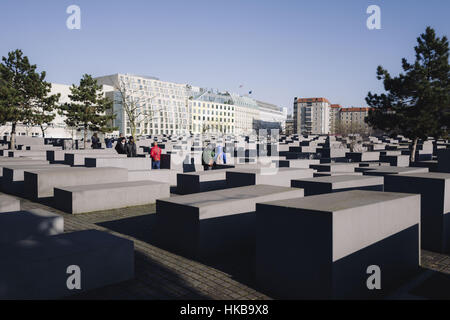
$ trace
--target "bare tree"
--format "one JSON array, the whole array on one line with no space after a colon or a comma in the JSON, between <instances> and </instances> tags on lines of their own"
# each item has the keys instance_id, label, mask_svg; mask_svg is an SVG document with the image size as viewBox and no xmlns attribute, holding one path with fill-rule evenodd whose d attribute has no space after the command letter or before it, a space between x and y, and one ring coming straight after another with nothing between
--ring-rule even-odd
<instances>
[{"instance_id":1,"label":"bare tree","mask_svg":"<svg viewBox=\"0 0 450 320\"><path fill-rule=\"evenodd\" d=\"M142 124L153 120L155 112L152 108L152 100L157 96L148 97L133 88L123 80L119 80L114 87L118 91L119 95L120 102L126 114L127 118L126 122L129 125L133 139L135 139L137 128L141 128Z\"/></svg>"},{"instance_id":2,"label":"bare tree","mask_svg":"<svg viewBox=\"0 0 450 320\"><path fill-rule=\"evenodd\" d=\"M341 121L337 121L335 129L337 134L339 134L348 139L346 144L349 148L351 152L359 152L363 151L362 146L363 137L367 136L369 133L369 129L367 125L364 125L357 122L353 122L347 123Z\"/></svg>"}]
</instances>

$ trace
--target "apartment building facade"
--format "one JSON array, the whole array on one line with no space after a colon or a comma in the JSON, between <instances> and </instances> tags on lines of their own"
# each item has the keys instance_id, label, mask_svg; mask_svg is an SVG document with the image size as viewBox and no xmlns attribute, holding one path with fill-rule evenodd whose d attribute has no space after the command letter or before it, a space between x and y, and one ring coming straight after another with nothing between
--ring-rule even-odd
<instances>
[{"instance_id":1,"label":"apartment building facade","mask_svg":"<svg viewBox=\"0 0 450 320\"><path fill-rule=\"evenodd\" d=\"M294 133L299 134L326 134L330 133L330 102L325 98L296 98L294 100L294 110L293 114L294 122Z\"/></svg>"},{"instance_id":2,"label":"apartment building facade","mask_svg":"<svg viewBox=\"0 0 450 320\"><path fill-rule=\"evenodd\" d=\"M365 118L369 115L370 108L366 107L359 108L352 107L348 108L341 108L339 117L340 121L340 125L349 130L364 132L368 131L370 127L366 122L365 124Z\"/></svg>"}]
</instances>

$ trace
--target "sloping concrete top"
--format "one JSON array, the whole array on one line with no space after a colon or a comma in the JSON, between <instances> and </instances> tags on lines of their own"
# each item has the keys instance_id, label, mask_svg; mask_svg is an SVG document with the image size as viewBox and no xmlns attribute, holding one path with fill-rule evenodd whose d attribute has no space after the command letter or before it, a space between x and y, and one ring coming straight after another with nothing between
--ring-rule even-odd
<instances>
[{"instance_id":1,"label":"sloping concrete top","mask_svg":"<svg viewBox=\"0 0 450 320\"><path fill-rule=\"evenodd\" d=\"M407 177L411 177L427 179L433 179L446 180L450 180L450 173L434 172L420 172L416 173L410 173L402 174L402 176Z\"/></svg>"},{"instance_id":2,"label":"sloping concrete top","mask_svg":"<svg viewBox=\"0 0 450 320\"><path fill-rule=\"evenodd\" d=\"M387 166L383 166L381 167L375 167L359 168L359 170L364 171L375 171L380 173L395 174L418 173L426 173L430 170L428 168L416 167L403 167Z\"/></svg>"},{"instance_id":3,"label":"sloping concrete top","mask_svg":"<svg viewBox=\"0 0 450 320\"><path fill-rule=\"evenodd\" d=\"M166 198L157 200L189 207L194 207L199 209L199 219L205 219L255 211L257 202L262 202L299 197L303 197L304 193L303 189L297 188L293 188L260 184L262 185L256 185L206 192Z\"/></svg>"},{"instance_id":4,"label":"sloping concrete top","mask_svg":"<svg viewBox=\"0 0 450 320\"><path fill-rule=\"evenodd\" d=\"M397 193L373 191L357 190L352 191L324 194L292 199L269 202L265 204L278 206L324 212L325 213L338 213L339 211L366 206L378 203L380 202L391 201L398 199L410 197L415 197L416 195L404 193Z\"/></svg>"},{"instance_id":5,"label":"sloping concrete top","mask_svg":"<svg viewBox=\"0 0 450 320\"><path fill-rule=\"evenodd\" d=\"M323 183L329 183L333 185L333 188L347 188L354 187L362 185L364 186L377 185L381 185L385 182L383 177L372 176L354 175L335 175L333 176L325 176L313 178L299 179L296 181L303 181Z\"/></svg>"},{"instance_id":6,"label":"sloping concrete top","mask_svg":"<svg viewBox=\"0 0 450 320\"><path fill-rule=\"evenodd\" d=\"M55 189L60 189L72 192L83 191L95 190L104 189L123 188L129 186L134 186L157 185L165 185L166 183L156 181L144 180L141 180L137 181L120 182L112 183L107 183L87 185L72 186L64 187L59 187Z\"/></svg>"},{"instance_id":7,"label":"sloping concrete top","mask_svg":"<svg viewBox=\"0 0 450 320\"><path fill-rule=\"evenodd\" d=\"M68 173L72 174L76 173L93 172L111 172L111 170L116 170L118 171L123 170L127 170L123 168L111 167L90 168L84 167L54 167L56 168L50 170L46 169L35 169L27 170L27 172L40 174L38 173L48 173L63 174Z\"/></svg>"},{"instance_id":8,"label":"sloping concrete top","mask_svg":"<svg viewBox=\"0 0 450 320\"><path fill-rule=\"evenodd\" d=\"M271 174L275 175L279 173L300 172L311 172L311 173L315 172L315 170L306 168L294 168L284 167L280 168L272 167L266 167L268 168L246 169L240 168L230 169L232 170L227 169L227 171L237 172L242 173L247 173L261 175L267 175Z\"/></svg>"}]
</instances>

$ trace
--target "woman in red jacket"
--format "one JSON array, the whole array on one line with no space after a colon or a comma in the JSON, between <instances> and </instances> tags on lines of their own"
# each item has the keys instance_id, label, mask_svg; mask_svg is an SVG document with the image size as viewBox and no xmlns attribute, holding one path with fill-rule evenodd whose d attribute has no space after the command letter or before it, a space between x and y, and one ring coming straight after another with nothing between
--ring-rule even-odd
<instances>
[{"instance_id":1,"label":"woman in red jacket","mask_svg":"<svg viewBox=\"0 0 450 320\"><path fill-rule=\"evenodd\" d=\"M152 169L160 169L161 150L162 149L158 147L157 142L154 142L154 146L151 148L150 153L152 160Z\"/></svg>"}]
</instances>

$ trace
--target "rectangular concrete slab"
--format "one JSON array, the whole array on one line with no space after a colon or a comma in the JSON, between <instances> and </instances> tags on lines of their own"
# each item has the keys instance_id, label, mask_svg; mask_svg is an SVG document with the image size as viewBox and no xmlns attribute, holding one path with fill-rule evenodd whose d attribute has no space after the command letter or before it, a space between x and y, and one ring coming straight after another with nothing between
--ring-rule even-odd
<instances>
[{"instance_id":1,"label":"rectangular concrete slab","mask_svg":"<svg viewBox=\"0 0 450 320\"><path fill-rule=\"evenodd\" d=\"M384 190L383 181L383 177L348 175L338 175L334 176L326 176L307 179L291 180L291 187L300 188L304 189L305 196L321 194L335 192L339 192L353 190L365 190L382 191Z\"/></svg>"},{"instance_id":2,"label":"rectangular concrete slab","mask_svg":"<svg viewBox=\"0 0 450 320\"><path fill-rule=\"evenodd\" d=\"M330 163L328 164L311 165L311 169L315 169L319 172L351 172L356 170L354 169L360 165L357 163Z\"/></svg>"},{"instance_id":3,"label":"rectangular concrete slab","mask_svg":"<svg viewBox=\"0 0 450 320\"><path fill-rule=\"evenodd\" d=\"M176 186L177 182L177 171L172 170L168 169L156 169L152 170L128 170L128 181L141 181L145 180L150 181L157 181L169 184L171 186Z\"/></svg>"},{"instance_id":4,"label":"rectangular concrete slab","mask_svg":"<svg viewBox=\"0 0 450 320\"><path fill-rule=\"evenodd\" d=\"M421 230L422 248L427 250L444 253L450 253L450 173L415 173L385 176L385 191L412 193L421 195Z\"/></svg>"},{"instance_id":5,"label":"rectangular concrete slab","mask_svg":"<svg viewBox=\"0 0 450 320\"><path fill-rule=\"evenodd\" d=\"M147 158L128 158L122 157L118 158L90 157L85 157L85 167L114 167L125 168L129 170L151 170L151 160Z\"/></svg>"},{"instance_id":6,"label":"rectangular concrete slab","mask_svg":"<svg viewBox=\"0 0 450 320\"><path fill-rule=\"evenodd\" d=\"M57 168L50 170L31 170L24 173L25 196L31 199L35 199L53 196L53 189L56 187L61 187L82 185L119 182L126 182L128 179L128 170L121 168L74 168Z\"/></svg>"},{"instance_id":7,"label":"rectangular concrete slab","mask_svg":"<svg viewBox=\"0 0 450 320\"><path fill-rule=\"evenodd\" d=\"M363 172L363 175L384 176L392 174L397 174L401 175L409 173L425 173L429 171L428 168L410 167L399 167L385 166L383 167L379 167L359 168L355 168L356 173L357 172Z\"/></svg>"},{"instance_id":8,"label":"rectangular concrete slab","mask_svg":"<svg viewBox=\"0 0 450 320\"><path fill-rule=\"evenodd\" d=\"M278 298L297 299L364 298L379 297L387 293L401 282L418 271L420 260L420 197L417 195L355 190L257 204L256 278L259 287ZM368 276L367 269L372 265L378 265L382 271L382 290L368 290L366 284Z\"/></svg>"},{"instance_id":9,"label":"rectangular concrete slab","mask_svg":"<svg viewBox=\"0 0 450 320\"><path fill-rule=\"evenodd\" d=\"M220 189L224 189L227 187L226 180L226 172L224 168L220 170L210 170L206 171L189 173L177 174L177 193L185 195L194 193L211 191Z\"/></svg>"},{"instance_id":10,"label":"rectangular concrete slab","mask_svg":"<svg viewBox=\"0 0 450 320\"><path fill-rule=\"evenodd\" d=\"M64 297L128 280L134 277L134 245L132 241L103 232L95 230L86 230L77 232L62 234L38 239L26 240L0 246L0 255L2 259L0 266L0 299L55 299ZM80 271L81 288L70 290L67 283L72 283L70 276L74 274L73 266Z\"/></svg>"},{"instance_id":11,"label":"rectangular concrete slab","mask_svg":"<svg viewBox=\"0 0 450 320\"><path fill-rule=\"evenodd\" d=\"M288 160L274 160L274 164L275 163L277 167L281 167L298 168L310 168L310 165L320 164L320 160L299 159L298 159L292 159Z\"/></svg>"},{"instance_id":12,"label":"rectangular concrete slab","mask_svg":"<svg viewBox=\"0 0 450 320\"><path fill-rule=\"evenodd\" d=\"M263 184L290 187L290 179L312 178L315 171L312 169L279 168L259 168L261 169L231 170L227 170L226 177L228 187L236 187Z\"/></svg>"},{"instance_id":13,"label":"rectangular concrete slab","mask_svg":"<svg viewBox=\"0 0 450 320\"><path fill-rule=\"evenodd\" d=\"M179 196L157 200L156 205L157 228L159 243L162 247L174 252L193 257L203 257L213 254L222 254L237 247L254 248L255 207L257 202L298 197L303 197L303 190L269 185L257 185Z\"/></svg>"},{"instance_id":14,"label":"rectangular concrete slab","mask_svg":"<svg viewBox=\"0 0 450 320\"><path fill-rule=\"evenodd\" d=\"M169 197L170 193L170 188L168 184L154 181L130 181L125 182L98 184L54 188L54 206L68 213L77 214L89 212L150 204L155 203L156 199Z\"/></svg>"}]
</instances>

